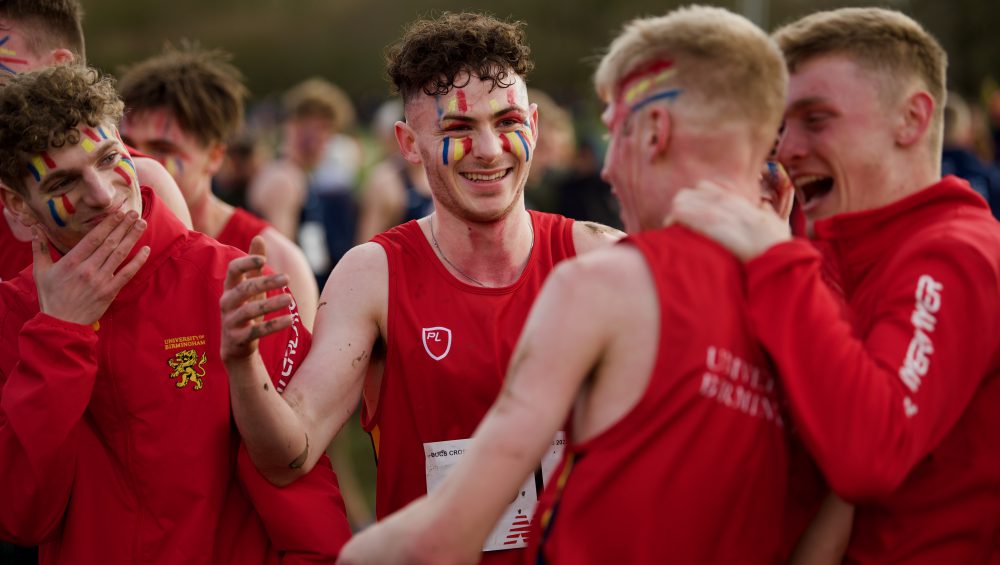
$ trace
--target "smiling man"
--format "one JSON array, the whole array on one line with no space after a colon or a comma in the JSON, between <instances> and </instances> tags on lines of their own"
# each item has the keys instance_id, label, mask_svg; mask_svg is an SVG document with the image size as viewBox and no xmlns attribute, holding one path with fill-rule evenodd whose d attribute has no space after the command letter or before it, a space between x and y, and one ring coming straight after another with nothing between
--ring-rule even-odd
<instances>
[{"instance_id":1,"label":"smiling man","mask_svg":"<svg viewBox=\"0 0 1000 565\"><path fill-rule=\"evenodd\" d=\"M413 23L389 53L389 74L404 100L406 121L396 123L396 136L404 158L426 169L436 212L395 228L348 252L334 270L322 294L315 332L317 343L283 399L260 386L266 381L252 340L268 330L253 323L260 310L243 283L231 287L221 303L226 340L223 351L232 379L234 412L257 468L273 481L288 483L310 468L362 399L362 423L372 436L378 465L376 511L381 518L427 492L425 453L434 442L467 440L499 392L513 346L542 282L558 261L616 240L618 231L524 209L523 190L538 132L535 106L527 99L524 77L531 67L521 25L467 12ZM519 550L486 553L487 560L521 561ZM253 258L233 262L233 271L252 271Z\"/></svg>"},{"instance_id":2,"label":"smiling man","mask_svg":"<svg viewBox=\"0 0 1000 565\"><path fill-rule=\"evenodd\" d=\"M77 0L4 0L0 5L0 83L18 74L58 64L85 64L85 48L82 28L83 10ZM0 221L0 280L10 279L31 263L30 232L16 221L11 213L0 206L5 221ZM144 184L152 187L157 194L184 224L190 228L191 219L178 188L170 176L156 161L138 154L133 154L133 162Z\"/></svg>"},{"instance_id":3,"label":"smiling man","mask_svg":"<svg viewBox=\"0 0 1000 565\"><path fill-rule=\"evenodd\" d=\"M938 44L920 25L899 12L877 9L844 9L810 15L775 32L791 73L784 134L777 154L793 180L821 254L805 240L789 240L786 225L710 186L679 195L674 206L678 218L719 241L746 262L747 292L754 326L777 364L796 429L835 493L857 505L845 561L864 563L988 563L1000 530L1000 456L995 433L1000 423L1000 228L983 200L960 178L939 176L946 56Z\"/></svg>"},{"instance_id":4,"label":"smiling man","mask_svg":"<svg viewBox=\"0 0 1000 565\"><path fill-rule=\"evenodd\" d=\"M5 204L19 222L33 231L33 266L0 285L0 495L0 538L20 544L40 544L41 563L275 563L282 557L287 564L322 550L331 560L349 532L330 466L319 464L298 489L280 491L262 480L245 458L238 476L239 436L231 421L227 375L220 359L218 304L229 261L244 254L185 227L137 177L134 165L115 128L123 108L111 80L83 66L58 66L16 76L0 89L0 176ZM283 387L309 348L310 339L288 293L276 290L266 302L291 313L291 318L265 322L276 330L261 347L269 386ZM284 285L287 277L271 275L268 279Z\"/></svg>"}]
</instances>

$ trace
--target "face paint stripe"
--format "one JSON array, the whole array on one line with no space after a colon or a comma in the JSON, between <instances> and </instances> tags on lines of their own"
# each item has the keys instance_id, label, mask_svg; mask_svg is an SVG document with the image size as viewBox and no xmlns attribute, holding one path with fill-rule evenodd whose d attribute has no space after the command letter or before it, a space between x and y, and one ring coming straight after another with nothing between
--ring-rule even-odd
<instances>
[{"instance_id":1,"label":"face paint stripe","mask_svg":"<svg viewBox=\"0 0 1000 565\"><path fill-rule=\"evenodd\" d=\"M82 131L87 137L96 142L100 142L100 138L98 135L93 129L89 128L84 128Z\"/></svg>"},{"instance_id":2,"label":"face paint stripe","mask_svg":"<svg viewBox=\"0 0 1000 565\"><path fill-rule=\"evenodd\" d=\"M46 166L50 169L56 169L57 165L55 161L51 158L47 152L44 151L40 153L40 156Z\"/></svg>"},{"instance_id":3,"label":"face paint stripe","mask_svg":"<svg viewBox=\"0 0 1000 565\"><path fill-rule=\"evenodd\" d=\"M32 175L36 182L41 182L41 176L40 172L33 163L29 163L27 167L29 171Z\"/></svg>"},{"instance_id":4,"label":"face paint stripe","mask_svg":"<svg viewBox=\"0 0 1000 565\"><path fill-rule=\"evenodd\" d=\"M51 199L48 202L48 206L52 217L56 224L60 227L65 227L66 225L60 216L57 210L55 201Z\"/></svg>"},{"instance_id":5,"label":"face paint stripe","mask_svg":"<svg viewBox=\"0 0 1000 565\"><path fill-rule=\"evenodd\" d=\"M467 154L471 153L472 145L472 139L470 138L463 138L462 143L465 154Z\"/></svg>"},{"instance_id":6,"label":"face paint stripe","mask_svg":"<svg viewBox=\"0 0 1000 565\"><path fill-rule=\"evenodd\" d=\"M108 138L107 134L103 128L99 126L97 130L100 136L103 140L107 140Z\"/></svg>"},{"instance_id":7,"label":"face paint stripe","mask_svg":"<svg viewBox=\"0 0 1000 565\"><path fill-rule=\"evenodd\" d=\"M630 110L630 112L634 112L655 101L663 99L672 99L677 97L682 91L681 89L670 89L650 96L635 104Z\"/></svg>"},{"instance_id":8,"label":"face paint stripe","mask_svg":"<svg viewBox=\"0 0 1000 565\"><path fill-rule=\"evenodd\" d=\"M464 91L458 90L455 95L457 102L458 110L461 112L466 112L468 109L466 98Z\"/></svg>"},{"instance_id":9,"label":"face paint stripe","mask_svg":"<svg viewBox=\"0 0 1000 565\"><path fill-rule=\"evenodd\" d=\"M446 137L444 140L442 154L443 164L448 166L448 159L450 139Z\"/></svg>"},{"instance_id":10,"label":"face paint stripe","mask_svg":"<svg viewBox=\"0 0 1000 565\"><path fill-rule=\"evenodd\" d=\"M124 166L119 166L114 169L114 172L118 174L127 184L132 185L132 179L129 175Z\"/></svg>"},{"instance_id":11,"label":"face paint stripe","mask_svg":"<svg viewBox=\"0 0 1000 565\"><path fill-rule=\"evenodd\" d=\"M507 101L510 106L516 106L516 93L514 88L508 88L507 93Z\"/></svg>"},{"instance_id":12,"label":"face paint stripe","mask_svg":"<svg viewBox=\"0 0 1000 565\"><path fill-rule=\"evenodd\" d=\"M88 138L81 139L80 145L87 153L91 153L95 150L96 146L92 140Z\"/></svg>"},{"instance_id":13,"label":"face paint stripe","mask_svg":"<svg viewBox=\"0 0 1000 565\"><path fill-rule=\"evenodd\" d=\"M507 134L505 133L500 136L501 143L503 151L508 152L512 152L511 144Z\"/></svg>"},{"instance_id":14,"label":"face paint stripe","mask_svg":"<svg viewBox=\"0 0 1000 565\"><path fill-rule=\"evenodd\" d=\"M75 208L72 204L67 195L63 194L60 198L61 203L63 208L67 213L67 215L74 214L75 212Z\"/></svg>"},{"instance_id":15,"label":"face paint stripe","mask_svg":"<svg viewBox=\"0 0 1000 565\"><path fill-rule=\"evenodd\" d=\"M497 100L490 99L489 104L491 111L496 112L500 110L500 105L495 101Z\"/></svg>"},{"instance_id":16,"label":"face paint stripe","mask_svg":"<svg viewBox=\"0 0 1000 565\"><path fill-rule=\"evenodd\" d=\"M529 145L522 132L518 131L514 133L518 136L518 137L522 144L524 149L525 160L528 161L530 160L530 150Z\"/></svg>"}]
</instances>

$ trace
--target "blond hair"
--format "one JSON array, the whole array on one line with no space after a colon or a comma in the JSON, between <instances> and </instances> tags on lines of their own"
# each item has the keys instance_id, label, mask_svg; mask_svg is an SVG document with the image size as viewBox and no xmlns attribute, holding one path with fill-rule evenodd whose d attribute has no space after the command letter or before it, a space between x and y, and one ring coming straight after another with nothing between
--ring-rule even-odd
<instances>
[{"instance_id":1,"label":"blond hair","mask_svg":"<svg viewBox=\"0 0 1000 565\"><path fill-rule=\"evenodd\" d=\"M323 78L313 77L298 84L286 93L282 101L284 111L287 116L293 119L311 117L317 117L330 120L337 131L343 131L349 129L353 126L355 118L354 108L348 95L341 89Z\"/></svg>"},{"instance_id":2,"label":"blond hair","mask_svg":"<svg viewBox=\"0 0 1000 565\"><path fill-rule=\"evenodd\" d=\"M760 29L744 18L721 8L692 6L675 10L664 16L632 20L612 43L595 74L595 87L603 100L611 101L621 94L622 82L638 69L657 61L669 61L674 72L668 82L669 87L681 91L670 109L682 114L698 126L710 127L716 124L741 121L770 143L777 134L783 112L788 78L783 59L775 43Z\"/></svg>"},{"instance_id":3,"label":"blond hair","mask_svg":"<svg viewBox=\"0 0 1000 565\"><path fill-rule=\"evenodd\" d=\"M891 101L905 91L905 85L914 79L919 80L935 102L931 141L936 148L940 146L944 107L946 98L946 79L947 55L935 38L918 23L900 12L878 8L845 8L814 13L775 31L773 36L784 54L789 70L794 73L799 66L814 58L826 55L844 55L880 79L882 86L880 93L884 101Z\"/></svg>"}]
</instances>

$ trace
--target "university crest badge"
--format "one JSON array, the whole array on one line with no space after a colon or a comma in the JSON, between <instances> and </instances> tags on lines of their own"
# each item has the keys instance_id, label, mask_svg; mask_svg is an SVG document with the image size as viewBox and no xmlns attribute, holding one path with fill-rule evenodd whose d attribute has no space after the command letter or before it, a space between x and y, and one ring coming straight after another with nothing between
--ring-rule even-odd
<instances>
[{"instance_id":1,"label":"university crest badge","mask_svg":"<svg viewBox=\"0 0 1000 565\"><path fill-rule=\"evenodd\" d=\"M452 333L450 329L443 327L422 328L423 345L425 350L432 359L439 361L445 357L450 352L452 341Z\"/></svg>"}]
</instances>

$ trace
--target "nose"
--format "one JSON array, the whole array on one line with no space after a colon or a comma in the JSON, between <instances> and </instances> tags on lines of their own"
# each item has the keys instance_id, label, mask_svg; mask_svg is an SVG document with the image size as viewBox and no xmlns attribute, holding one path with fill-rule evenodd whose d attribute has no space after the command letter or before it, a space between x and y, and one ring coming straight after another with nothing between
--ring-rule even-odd
<instances>
[{"instance_id":1,"label":"nose","mask_svg":"<svg viewBox=\"0 0 1000 565\"><path fill-rule=\"evenodd\" d=\"M779 139L778 145L776 151L776 157L778 161L787 167L789 163L793 163L795 160L803 158L806 154L807 148L804 135L801 133L799 128L791 124L787 124Z\"/></svg>"},{"instance_id":2,"label":"nose","mask_svg":"<svg viewBox=\"0 0 1000 565\"><path fill-rule=\"evenodd\" d=\"M109 207L113 203L114 199L115 190L112 179L109 175L105 175L93 170L89 170L84 172L83 179L85 189L82 200L90 207L96 209L103 209Z\"/></svg>"},{"instance_id":3,"label":"nose","mask_svg":"<svg viewBox=\"0 0 1000 565\"><path fill-rule=\"evenodd\" d=\"M476 133L473 139L472 152L476 159L485 163L493 163L497 161L501 158L503 151L502 144L500 138L502 134L491 128L484 128Z\"/></svg>"},{"instance_id":4,"label":"nose","mask_svg":"<svg viewBox=\"0 0 1000 565\"><path fill-rule=\"evenodd\" d=\"M615 160L614 151L614 139L609 139L603 165L601 169L600 176L603 181L609 184L613 185L612 180L612 174L611 170L612 164Z\"/></svg>"}]
</instances>

